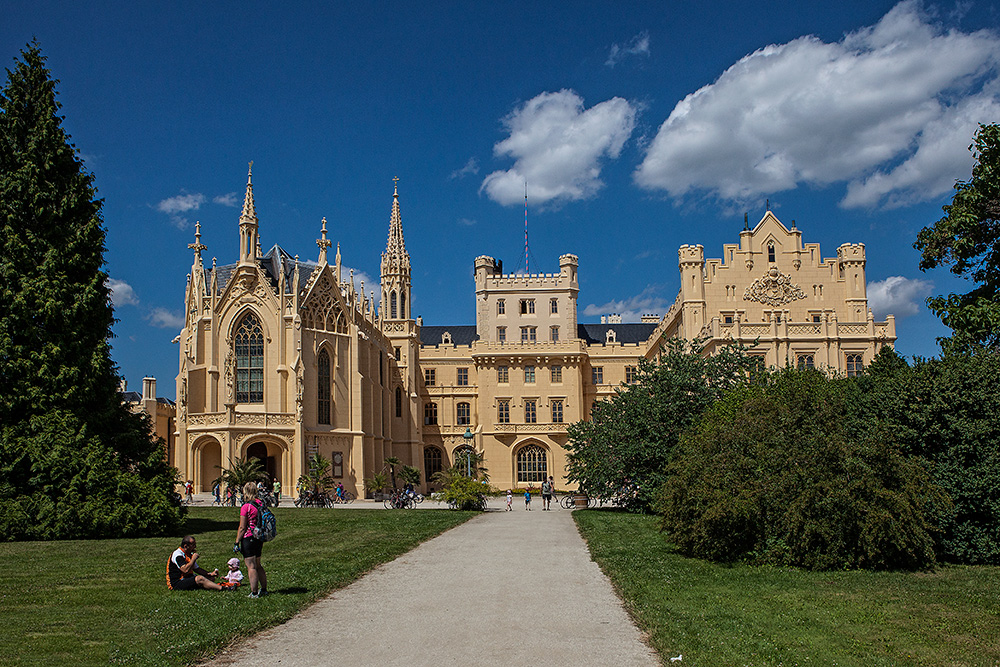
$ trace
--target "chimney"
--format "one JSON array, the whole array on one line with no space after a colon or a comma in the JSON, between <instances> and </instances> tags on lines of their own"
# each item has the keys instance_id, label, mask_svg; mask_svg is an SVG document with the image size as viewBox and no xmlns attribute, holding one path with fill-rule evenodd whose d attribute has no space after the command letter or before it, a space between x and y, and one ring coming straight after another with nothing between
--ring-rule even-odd
<instances>
[{"instance_id":1,"label":"chimney","mask_svg":"<svg viewBox=\"0 0 1000 667\"><path fill-rule=\"evenodd\" d=\"M147 376L143 378L143 384L142 397L143 401L151 400L155 402L156 396L156 378Z\"/></svg>"}]
</instances>

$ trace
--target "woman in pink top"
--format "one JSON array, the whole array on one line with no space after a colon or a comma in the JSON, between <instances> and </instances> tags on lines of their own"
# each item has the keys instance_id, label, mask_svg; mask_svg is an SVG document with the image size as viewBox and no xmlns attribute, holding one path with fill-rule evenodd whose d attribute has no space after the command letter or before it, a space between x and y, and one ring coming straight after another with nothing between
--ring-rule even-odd
<instances>
[{"instance_id":1,"label":"woman in pink top","mask_svg":"<svg viewBox=\"0 0 1000 667\"><path fill-rule=\"evenodd\" d=\"M260 522L260 507L257 498L257 486L252 482L248 482L243 486L244 503L241 508L240 515L240 522L237 532L237 545L243 556L248 570L248 575L251 591L248 597L257 598L267 594L266 574L260 560L263 541L254 537L254 529Z\"/></svg>"}]
</instances>

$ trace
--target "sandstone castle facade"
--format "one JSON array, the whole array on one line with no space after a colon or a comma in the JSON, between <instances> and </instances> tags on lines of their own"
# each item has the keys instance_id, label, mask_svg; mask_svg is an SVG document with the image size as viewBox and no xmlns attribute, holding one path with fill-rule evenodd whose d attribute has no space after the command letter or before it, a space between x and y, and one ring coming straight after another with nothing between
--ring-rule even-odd
<instances>
[{"instance_id":1,"label":"sandstone castle facade","mask_svg":"<svg viewBox=\"0 0 1000 667\"><path fill-rule=\"evenodd\" d=\"M634 379L639 359L655 357L667 338L706 339L708 353L730 340L759 343L753 350L767 366L797 365L854 375L895 338L894 319L875 323L867 306L864 245L842 244L834 258L822 258L818 244L805 244L793 223L790 230L769 211L752 230L747 224L737 244L724 246L722 259L705 259L702 246L680 247L681 290L666 315L643 317L641 323L623 323L615 315L590 324L577 321L578 258L563 254L554 273L504 274L500 262L486 255L475 258L475 325L427 326L411 316L411 264L404 240L398 190L393 192L387 245L381 259L379 299L366 296L343 271L339 245L332 260L324 218L316 262L300 260L277 245L263 253L250 177L239 222L239 257L236 263L205 268L199 229L191 245L195 257L188 277L177 383L176 425L170 462L200 490L208 490L219 469L237 457L257 456L286 489L293 489L310 455L317 452L332 461L332 474L350 490L363 495L363 480L382 470L391 455L421 470L424 491L433 473L451 465L460 449L468 446L483 455L493 483L505 489L538 485L544 476L553 475L559 488L565 488L567 425L588 417L592 405Z\"/></svg>"}]
</instances>

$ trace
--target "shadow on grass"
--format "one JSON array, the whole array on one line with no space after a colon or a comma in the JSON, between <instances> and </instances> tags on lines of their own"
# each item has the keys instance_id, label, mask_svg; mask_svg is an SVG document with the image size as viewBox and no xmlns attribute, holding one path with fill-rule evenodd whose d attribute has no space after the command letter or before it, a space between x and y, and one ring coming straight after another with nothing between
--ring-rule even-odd
<instances>
[{"instance_id":1,"label":"shadow on grass","mask_svg":"<svg viewBox=\"0 0 1000 667\"><path fill-rule=\"evenodd\" d=\"M181 531L177 533L177 536L182 537L189 534L193 535L225 530L234 531L238 528L238 522L231 520L222 520L211 518L195 518L188 516Z\"/></svg>"},{"instance_id":2,"label":"shadow on grass","mask_svg":"<svg viewBox=\"0 0 1000 667\"><path fill-rule=\"evenodd\" d=\"M280 589L274 591L270 591L269 594L293 595L298 594L304 594L309 592L307 588L303 587L288 587Z\"/></svg>"}]
</instances>

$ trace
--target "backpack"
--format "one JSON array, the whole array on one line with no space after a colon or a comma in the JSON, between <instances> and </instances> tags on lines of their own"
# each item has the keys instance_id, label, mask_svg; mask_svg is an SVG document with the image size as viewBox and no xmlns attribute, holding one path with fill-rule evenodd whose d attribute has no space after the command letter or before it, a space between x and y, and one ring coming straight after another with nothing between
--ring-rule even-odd
<instances>
[{"instance_id":1,"label":"backpack","mask_svg":"<svg viewBox=\"0 0 1000 667\"><path fill-rule=\"evenodd\" d=\"M277 535L276 522L276 518L270 510L257 500L254 504L258 511L258 520L253 529L253 534L254 538L267 542L273 539Z\"/></svg>"}]
</instances>

